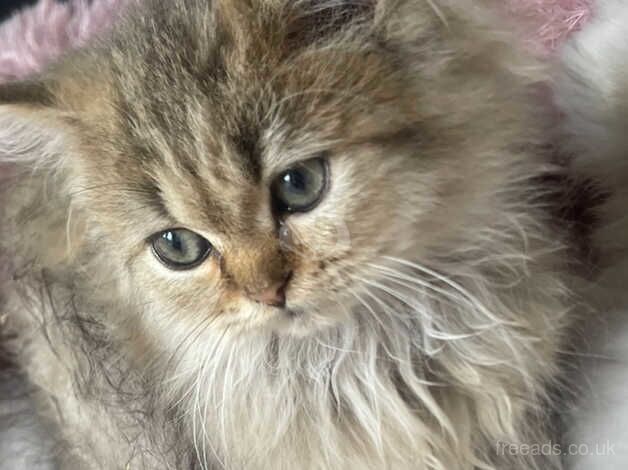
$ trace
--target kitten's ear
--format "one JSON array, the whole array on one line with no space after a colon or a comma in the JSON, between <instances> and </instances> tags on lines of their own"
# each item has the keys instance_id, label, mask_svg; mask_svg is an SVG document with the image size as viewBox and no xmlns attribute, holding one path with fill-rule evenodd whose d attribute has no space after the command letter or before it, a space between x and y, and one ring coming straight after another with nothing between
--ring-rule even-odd
<instances>
[{"instance_id":1,"label":"kitten's ear","mask_svg":"<svg viewBox=\"0 0 628 470\"><path fill-rule=\"evenodd\" d=\"M286 35L290 44L296 46L307 45L331 39L341 32L347 31L347 27L371 24L374 17L377 0L301 0L292 2L292 8L285 12L288 16L286 23L287 28Z\"/></svg>"},{"instance_id":2,"label":"kitten's ear","mask_svg":"<svg viewBox=\"0 0 628 470\"><path fill-rule=\"evenodd\" d=\"M80 211L70 209L71 200L68 196L70 166L64 163L74 145L70 144L74 135L71 114L61 110L51 89L51 84L41 81L25 81L0 85L0 172L2 196L2 232L3 238L0 242L0 251L8 250L13 263L29 262L34 259L43 266L53 266L70 261L79 253L85 239L85 220Z\"/></svg>"},{"instance_id":3,"label":"kitten's ear","mask_svg":"<svg viewBox=\"0 0 628 470\"><path fill-rule=\"evenodd\" d=\"M426 29L426 25L435 24L447 25L446 8L438 5L436 0L298 0L294 2L295 8L294 18L289 23L289 37L301 43L310 43L335 37L337 33L350 33L357 30L373 32L381 39L388 38L402 41L415 38L417 32Z\"/></svg>"},{"instance_id":4,"label":"kitten's ear","mask_svg":"<svg viewBox=\"0 0 628 470\"><path fill-rule=\"evenodd\" d=\"M329 36L353 24L362 24L371 22L374 18L377 0L309 0L299 3L302 13L301 18L301 25L303 33L309 35L314 39Z\"/></svg>"},{"instance_id":5,"label":"kitten's ear","mask_svg":"<svg viewBox=\"0 0 628 470\"><path fill-rule=\"evenodd\" d=\"M10 163L18 166L33 167L43 167L56 166L65 152L65 145L69 136L69 116L58 108L49 83L37 80L13 82L0 85L0 163Z\"/></svg>"}]
</instances>

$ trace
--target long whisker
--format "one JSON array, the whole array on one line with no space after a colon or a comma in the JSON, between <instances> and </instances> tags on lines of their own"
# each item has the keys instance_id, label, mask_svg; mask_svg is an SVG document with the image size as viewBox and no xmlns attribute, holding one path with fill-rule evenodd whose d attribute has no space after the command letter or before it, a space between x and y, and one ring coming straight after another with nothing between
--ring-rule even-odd
<instances>
[{"instance_id":1,"label":"long whisker","mask_svg":"<svg viewBox=\"0 0 628 470\"><path fill-rule=\"evenodd\" d=\"M492 312L473 295L466 289L459 284L443 275L433 270L421 265L403 259L385 256L385 258L389 260L414 269L429 275L450 287L458 293L479 311L495 322L497 324L508 324L503 319L498 317Z\"/></svg>"},{"instance_id":2,"label":"long whisker","mask_svg":"<svg viewBox=\"0 0 628 470\"><path fill-rule=\"evenodd\" d=\"M379 270L384 274L387 279L396 284L412 289L418 286L435 292L442 295L442 297L436 297L436 301L446 301L460 307L464 305L473 309L478 310L477 303L473 303L466 299L456 295L446 290L433 285L429 283L388 268L373 265L374 268ZM484 325L480 324L475 324L473 329L478 330L493 328L497 325L514 325L514 322L509 322L501 319L498 321L493 321ZM463 305L459 304L462 299Z\"/></svg>"}]
</instances>

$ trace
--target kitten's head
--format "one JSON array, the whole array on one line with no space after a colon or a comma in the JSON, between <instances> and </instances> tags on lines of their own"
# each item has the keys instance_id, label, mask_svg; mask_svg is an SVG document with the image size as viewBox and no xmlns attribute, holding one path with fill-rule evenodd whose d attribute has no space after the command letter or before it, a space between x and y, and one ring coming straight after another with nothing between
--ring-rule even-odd
<instances>
[{"instance_id":1,"label":"kitten's head","mask_svg":"<svg viewBox=\"0 0 628 470\"><path fill-rule=\"evenodd\" d=\"M56 171L63 196L71 200L73 220L85 219L88 229L70 237L69 247L77 259L99 255L99 269L118 278L126 296L167 322L194 324L201 318L211 319L212 329L266 329L304 334L361 312L367 316L373 304L388 302L384 279L399 275L413 263L429 263L479 235L499 211L504 197L500 192L520 159L516 148L526 140L525 81L510 48L466 16L472 14L461 6L435 10L430 2L371 0L357 2L288 0L214 1L147 2L151 13L134 15L111 38L69 57L35 82L3 87L6 153L36 155L37 171Z\"/></svg>"}]
</instances>

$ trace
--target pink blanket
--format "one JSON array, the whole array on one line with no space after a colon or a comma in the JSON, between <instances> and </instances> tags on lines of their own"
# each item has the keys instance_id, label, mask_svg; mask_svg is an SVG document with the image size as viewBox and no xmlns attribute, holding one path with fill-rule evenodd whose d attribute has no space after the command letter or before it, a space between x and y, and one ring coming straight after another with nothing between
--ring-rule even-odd
<instances>
[{"instance_id":1,"label":"pink blanket","mask_svg":"<svg viewBox=\"0 0 628 470\"><path fill-rule=\"evenodd\" d=\"M59 56L64 51L84 44L90 37L105 30L113 24L125 5L135 0L70 0L66 3L60 3L55 0L40 0L37 4L18 13L0 26L0 82L25 77L36 72ZM504 6L524 24L530 42L550 54L571 31L578 29L589 17L593 0L504 0Z\"/></svg>"}]
</instances>

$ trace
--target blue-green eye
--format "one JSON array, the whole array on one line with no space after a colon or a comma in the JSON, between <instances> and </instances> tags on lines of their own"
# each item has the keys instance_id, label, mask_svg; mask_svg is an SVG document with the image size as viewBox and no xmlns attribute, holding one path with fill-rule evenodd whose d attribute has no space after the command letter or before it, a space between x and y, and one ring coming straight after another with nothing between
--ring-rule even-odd
<instances>
[{"instance_id":1,"label":"blue-green eye","mask_svg":"<svg viewBox=\"0 0 628 470\"><path fill-rule=\"evenodd\" d=\"M318 205L322 198L327 187L328 177L328 166L325 158L313 158L296 165L278 175L273 182L271 189L274 203L276 210L280 213L308 212Z\"/></svg>"},{"instance_id":2,"label":"blue-green eye","mask_svg":"<svg viewBox=\"0 0 628 470\"><path fill-rule=\"evenodd\" d=\"M184 270L191 269L201 264L212 251L212 245L203 237L191 231L184 229L170 229L154 235L151 239L152 248L153 252L157 259L170 269L179 270Z\"/></svg>"}]
</instances>

